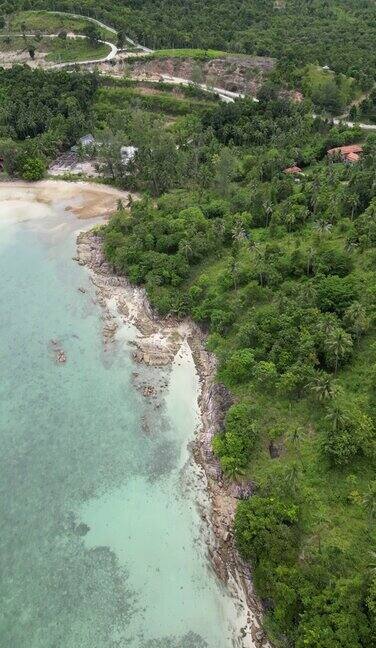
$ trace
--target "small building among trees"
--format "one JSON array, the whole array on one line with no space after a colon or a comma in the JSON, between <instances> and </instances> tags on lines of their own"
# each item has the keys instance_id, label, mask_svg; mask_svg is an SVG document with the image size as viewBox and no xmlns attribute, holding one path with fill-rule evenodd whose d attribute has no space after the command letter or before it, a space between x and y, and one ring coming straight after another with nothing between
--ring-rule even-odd
<instances>
[{"instance_id":1,"label":"small building among trees","mask_svg":"<svg viewBox=\"0 0 376 648\"><path fill-rule=\"evenodd\" d=\"M72 146L71 149L72 152L76 152L83 149L92 148L95 144L95 139L92 134L89 133L79 138L76 145Z\"/></svg>"},{"instance_id":2,"label":"small building among trees","mask_svg":"<svg viewBox=\"0 0 376 648\"><path fill-rule=\"evenodd\" d=\"M302 169L298 166L296 165L294 165L283 170L285 174L294 175L298 175L303 173Z\"/></svg>"},{"instance_id":3,"label":"small building among trees","mask_svg":"<svg viewBox=\"0 0 376 648\"><path fill-rule=\"evenodd\" d=\"M328 150L327 155L331 158L340 158L343 162L354 163L358 162L363 151L363 146L360 144L353 144L340 147L336 147Z\"/></svg>"}]
</instances>

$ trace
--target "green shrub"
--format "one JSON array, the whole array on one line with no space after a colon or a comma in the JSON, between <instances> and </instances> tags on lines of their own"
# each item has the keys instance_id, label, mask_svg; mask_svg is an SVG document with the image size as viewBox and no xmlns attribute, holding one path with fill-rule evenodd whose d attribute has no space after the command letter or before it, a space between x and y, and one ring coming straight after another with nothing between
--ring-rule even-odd
<instances>
[{"instance_id":1,"label":"green shrub","mask_svg":"<svg viewBox=\"0 0 376 648\"><path fill-rule=\"evenodd\" d=\"M46 169L45 163L41 158L35 157L33 158L29 157L24 160L21 169L21 176L24 180L31 181L36 181L40 180L44 177Z\"/></svg>"},{"instance_id":2,"label":"green shrub","mask_svg":"<svg viewBox=\"0 0 376 648\"><path fill-rule=\"evenodd\" d=\"M255 363L254 354L251 349L241 349L231 354L230 358L226 361L225 372L226 376L229 382L235 384L249 381L252 377L252 370Z\"/></svg>"},{"instance_id":3,"label":"green shrub","mask_svg":"<svg viewBox=\"0 0 376 648\"><path fill-rule=\"evenodd\" d=\"M253 412L251 407L243 402L230 407L225 420L225 429L223 433L215 437L213 443L213 449L216 455L220 458L222 468L228 476L233 477L242 473L249 460L251 451L254 449L258 439L258 432L254 422Z\"/></svg>"}]
</instances>

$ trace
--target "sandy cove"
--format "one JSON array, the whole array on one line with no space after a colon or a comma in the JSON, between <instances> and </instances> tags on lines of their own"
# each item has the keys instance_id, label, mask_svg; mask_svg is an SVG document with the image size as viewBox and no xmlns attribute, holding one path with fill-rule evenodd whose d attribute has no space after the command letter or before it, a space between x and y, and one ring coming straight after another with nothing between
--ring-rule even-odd
<instances>
[{"instance_id":1,"label":"sandy cove","mask_svg":"<svg viewBox=\"0 0 376 648\"><path fill-rule=\"evenodd\" d=\"M126 278L116 275L103 256L100 237L90 231L80 232L77 238L77 256L73 259L89 269L92 283L95 287L97 300L103 310L103 337L105 347L112 343L117 330L119 318L114 315L113 308L124 322L134 325L139 332L135 340L134 361L148 365L160 367L171 365L177 353L185 341L189 344L200 379L200 391L199 404L202 423L194 443L193 452L195 459L204 469L210 498L210 523L214 532L215 542L208 550L213 567L219 578L229 586L231 592L245 612L246 623L242 629L242 648L271 648L261 624L263 610L253 588L250 568L240 557L236 549L232 530L237 501L252 494L252 483L238 484L224 480L219 463L212 451L212 439L215 433L222 428L226 411L233 402L231 395L224 386L215 383L216 363L215 356L204 349L205 336L198 326L189 319L179 320L173 317L161 318L152 311L144 290L130 285Z\"/></svg>"},{"instance_id":2,"label":"sandy cove","mask_svg":"<svg viewBox=\"0 0 376 648\"><path fill-rule=\"evenodd\" d=\"M36 182L29 182L18 180L7 180L0 183L3 200L9 200L22 203L26 201L39 203L74 215L79 219L85 220L100 217L106 219L113 213L120 199L126 208L130 200L135 201L140 199L137 194L126 192L105 184L82 181L72 182L55 179L48 179Z\"/></svg>"}]
</instances>

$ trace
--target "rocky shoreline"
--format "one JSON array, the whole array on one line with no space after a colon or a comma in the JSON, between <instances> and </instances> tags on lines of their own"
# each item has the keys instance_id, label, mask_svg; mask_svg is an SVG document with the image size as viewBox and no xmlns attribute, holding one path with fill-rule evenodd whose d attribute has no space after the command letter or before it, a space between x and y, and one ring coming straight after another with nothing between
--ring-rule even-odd
<instances>
[{"instance_id":1,"label":"rocky shoreline","mask_svg":"<svg viewBox=\"0 0 376 648\"><path fill-rule=\"evenodd\" d=\"M139 333L135 338L133 357L136 362L156 367L170 366L183 342L188 341L200 379L201 386L199 404L202 423L193 446L194 458L205 472L211 505L209 521L214 532L215 543L208 550L213 567L219 578L228 585L242 608L246 609L246 622L241 631L242 636L241 643L242 648L270 648L261 623L263 610L260 602L255 595L249 566L241 559L236 549L232 530L237 501L250 495L254 489L252 483L238 484L224 479L218 461L212 451L212 439L215 433L223 427L225 415L232 402L232 398L225 386L215 383L216 361L214 355L207 352L204 346L205 336L198 326L190 320L181 321L171 317L161 319L151 309L144 290L131 286L125 278L117 275L103 257L101 238L92 231L80 232L77 238L77 254L73 259L91 271L91 280L95 288L97 302L103 308L103 337L105 350L113 342L118 326L119 314L124 322L134 325ZM141 389L145 397L155 396L154 387L142 384Z\"/></svg>"}]
</instances>

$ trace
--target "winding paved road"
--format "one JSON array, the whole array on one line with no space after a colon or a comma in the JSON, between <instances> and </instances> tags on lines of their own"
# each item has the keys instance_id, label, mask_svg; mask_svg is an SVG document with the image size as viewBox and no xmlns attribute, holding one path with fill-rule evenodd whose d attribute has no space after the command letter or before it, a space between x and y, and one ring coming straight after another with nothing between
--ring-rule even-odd
<instances>
[{"instance_id":1,"label":"winding paved road","mask_svg":"<svg viewBox=\"0 0 376 648\"><path fill-rule=\"evenodd\" d=\"M113 59L117 55L118 49L112 42L100 40L98 42L106 45L110 48L110 52L104 57L99 59L67 62L49 65L47 69L53 69L71 66L76 65L90 65L105 62ZM58 38L59 34L44 34L43 37L53 39ZM83 39L87 38L85 35L75 34L69 38L76 39ZM32 33L26 33L25 36L27 37L34 38L38 34ZM22 36L25 34L11 34L17 36Z\"/></svg>"},{"instance_id":2,"label":"winding paved road","mask_svg":"<svg viewBox=\"0 0 376 648\"><path fill-rule=\"evenodd\" d=\"M52 65L47 69L70 67L74 65L93 65L111 60L115 58L119 50L114 44L108 41L99 41L107 45L111 48L110 53L102 59L61 63ZM227 103L235 102L235 99L246 97L243 94L216 87L211 87L205 84L198 84L198 87L208 92L217 94L221 100ZM86 20L91 22L117 36L117 30L94 18L87 16L73 13L57 11L50 11L50 13ZM350 128L357 127L366 131L376 131L376 125L372 124L357 123L350 121L346 121L340 118L332 118L333 125L343 124ZM179 85L194 85L194 82L188 79L181 78L168 75L161 75L164 82ZM133 46L146 53L154 54L154 50L148 48L137 43L128 37L126 37L127 42ZM253 102L258 102L257 98L253 97ZM313 118L319 116L313 114ZM107 74L107 76L115 76L113 75Z\"/></svg>"},{"instance_id":3,"label":"winding paved road","mask_svg":"<svg viewBox=\"0 0 376 648\"><path fill-rule=\"evenodd\" d=\"M115 58L118 52L118 48L112 43L108 41L99 40L98 43L104 44L110 47L110 52L104 57L100 59L88 60L79 61L73 62L67 62L54 64L48 66L48 69L57 69L67 67L71 67L77 65L91 65L106 62L111 60ZM75 38L86 38L85 36L75 35Z\"/></svg>"},{"instance_id":4,"label":"winding paved road","mask_svg":"<svg viewBox=\"0 0 376 648\"><path fill-rule=\"evenodd\" d=\"M79 19L84 19L91 22L104 29L115 35L118 34L117 30L96 19L91 17L78 14L71 13L58 11L49 11L48 13L58 14L59 15L63 15ZM154 50L148 48L138 44L130 38L126 36L127 42L141 50L148 53L153 53Z\"/></svg>"}]
</instances>

